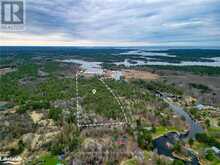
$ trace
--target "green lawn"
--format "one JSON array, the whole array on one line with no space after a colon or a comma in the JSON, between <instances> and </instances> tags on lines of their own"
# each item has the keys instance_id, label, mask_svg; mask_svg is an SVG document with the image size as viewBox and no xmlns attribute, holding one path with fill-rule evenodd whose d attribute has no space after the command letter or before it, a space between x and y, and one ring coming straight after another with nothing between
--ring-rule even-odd
<instances>
[{"instance_id":1,"label":"green lawn","mask_svg":"<svg viewBox=\"0 0 220 165\"><path fill-rule=\"evenodd\" d=\"M49 155L50 154L43 156L38 160L43 163L41 164L44 165L62 165L60 164L64 165L66 164L66 163L59 160L58 157L59 156Z\"/></svg>"},{"instance_id":2,"label":"green lawn","mask_svg":"<svg viewBox=\"0 0 220 165\"><path fill-rule=\"evenodd\" d=\"M209 147L209 146L203 143L199 143L198 141L195 141L192 147L195 151L201 151L201 152L205 150L205 148Z\"/></svg>"},{"instance_id":3,"label":"green lawn","mask_svg":"<svg viewBox=\"0 0 220 165\"><path fill-rule=\"evenodd\" d=\"M216 140L220 141L220 127L212 127L208 129L208 133L211 137L212 136L216 138Z\"/></svg>"},{"instance_id":4,"label":"green lawn","mask_svg":"<svg viewBox=\"0 0 220 165\"><path fill-rule=\"evenodd\" d=\"M121 163L123 165L138 165L138 161L137 160L133 158L134 159L129 159Z\"/></svg>"},{"instance_id":5,"label":"green lawn","mask_svg":"<svg viewBox=\"0 0 220 165\"><path fill-rule=\"evenodd\" d=\"M170 127L158 126L160 127L156 127L156 132L153 134L153 138L156 138L165 134L169 132L177 132L178 130L174 127Z\"/></svg>"}]
</instances>

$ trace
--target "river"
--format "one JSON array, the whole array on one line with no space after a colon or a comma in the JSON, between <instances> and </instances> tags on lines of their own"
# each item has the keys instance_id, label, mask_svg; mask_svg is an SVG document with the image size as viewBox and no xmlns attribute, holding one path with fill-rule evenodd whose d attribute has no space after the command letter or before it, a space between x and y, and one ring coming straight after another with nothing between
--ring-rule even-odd
<instances>
[{"instance_id":1,"label":"river","mask_svg":"<svg viewBox=\"0 0 220 165\"><path fill-rule=\"evenodd\" d=\"M194 139L196 134L199 133L203 132L203 128L199 125L199 123L192 119L188 113L184 111L184 109L176 104L175 103L171 103L171 102L165 99L163 100L168 104L169 104L170 109L172 109L175 113L181 117L184 117L185 121L186 121L190 128L188 131L187 137L185 138L190 139L190 138Z\"/></svg>"},{"instance_id":2,"label":"river","mask_svg":"<svg viewBox=\"0 0 220 165\"><path fill-rule=\"evenodd\" d=\"M175 159L178 159L173 156L172 151L169 147L166 146L167 142L171 143L173 142L172 138L177 137L179 137L179 140L183 140L186 141L191 138L194 139L196 134L199 133L203 132L203 128L197 122L191 118L189 114L185 111L184 112L184 108L181 107L175 103L173 103L169 101L163 96L161 98L169 105L170 109L176 113L176 114L182 118L183 117L189 126L191 128L185 134L185 132L179 135L177 133L173 132L168 133L154 140L154 148L158 150L156 151L160 154L162 154ZM190 161L183 161L188 165L198 165L200 164L198 159L196 155L193 151L189 150L188 151L188 155L193 159Z\"/></svg>"}]
</instances>

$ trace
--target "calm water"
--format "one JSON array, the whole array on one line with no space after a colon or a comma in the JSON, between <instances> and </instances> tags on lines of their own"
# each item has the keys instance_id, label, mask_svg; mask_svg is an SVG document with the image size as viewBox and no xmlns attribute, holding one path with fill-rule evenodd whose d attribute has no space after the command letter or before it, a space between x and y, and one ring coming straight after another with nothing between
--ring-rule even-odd
<instances>
[{"instance_id":1,"label":"calm water","mask_svg":"<svg viewBox=\"0 0 220 165\"><path fill-rule=\"evenodd\" d=\"M123 65L127 67L142 65L162 65L181 66L211 66L220 67L220 57L210 58L208 58L214 60L214 62L199 62L187 61L183 61L180 63L158 62L160 61L151 61L153 56L159 56L176 57L173 55L169 55L165 53L160 53L144 52L140 50L136 50L138 51L131 51L123 53L121 53L121 55L125 54L126 55L132 55L136 54L137 55L141 55L149 61L136 60L132 60L132 62L129 61L129 59L125 59L124 61L120 62L116 62L113 64L119 65ZM61 62L75 63L80 64L82 69L85 70L85 73L95 74L99 75L103 74L103 70L101 66L102 62L92 62L83 60L73 59L67 59L69 60L64 60ZM121 73L116 73L115 76L116 79L121 76Z\"/></svg>"},{"instance_id":2,"label":"calm water","mask_svg":"<svg viewBox=\"0 0 220 165\"><path fill-rule=\"evenodd\" d=\"M174 55L169 55L166 53L161 53L151 52L147 52L140 50L136 50L134 51L129 51L124 53L120 53L120 55L138 55L152 57L157 56L172 57L177 57Z\"/></svg>"},{"instance_id":3,"label":"calm water","mask_svg":"<svg viewBox=\"0 0 220 165\"><path fill-rule=\"evenodd\" d=\"M135 62L136 63L130 63L128 59L124 59L126 60L122 62L116 62L113 64L119 65L123 65L127 67L141 65L145 65L147 64L143 61L139 60L131 60Z\"/></svg>"},{"instance_id":4,"label":"calm water","mask_svg":"<svg viewBox=\"0 0 220 165\"><path fill-rule=\"evenodd\" d=\"M123 65L127 67L141 65L163 65L180 66L209 66L220 67L220 57L213 58L209 58L216 61L214 62L199 62L187 61L183 61L180 63L176 63L162 62L154 61L150 61L152 59L148 57L145 58L149 60L149 61L145 62L146 61L136 60L132 60L136 62L135 64L130 63L128 59L127 59L123 62L116 62L113 64L119 65ZM163 56L167 56L169 55L165 55Z\"/></svg>"},{"instance_id":5,"label":"calm water","mask_svg":"<svg viewBox=\"0 0 220 165\"><path fill-rule=\"evenodd\" d=\"M70 59L68 60L63 60L63 62L71 63L75 63L80 64L82 69L85 70L85 73L94 74L100 75L103 74L103 70L101 66L102 62L90 62L82 60Z\"/></svg>"},{"instance_id":6,"label":"calm water","mask_svg":"<svg viewBox=\"0 0 220 165\"><path fill-rule=\"evenodd\" d=\"M176 63L160 62L150 62L150 61L145 64L148 65L164 65L179 66L207 66L220 67L220 59L219 61L211 62L193 62L183 61L180 63Z\"/></svg>"},{"instance_id":7,"label":"calm water","mask_svg":"<svg viewBox=\"0 0 220 165\"><path fill-rule=\"evenodd\" d=\"M0 101L0 111L3 111L7 109L9 105L8 104L7 102Z\"/></svg>"}]
</instances>

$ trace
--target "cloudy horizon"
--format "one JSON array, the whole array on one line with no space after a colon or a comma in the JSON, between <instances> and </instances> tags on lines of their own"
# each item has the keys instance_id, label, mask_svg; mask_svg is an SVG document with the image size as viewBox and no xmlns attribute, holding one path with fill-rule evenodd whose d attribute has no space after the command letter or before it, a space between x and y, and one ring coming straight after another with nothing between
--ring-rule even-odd
<instances>
[{"instance_id":1,"label":"cloudy horizon","mask_svg":"<svg viewBox=\"0 0 220 165\"><path fill-rule=\"evenodd\" d=\"M25 31L19 32L0 32L0 45L25 45L30 46L41 45L50 46L54 45L65 46L216 46L220 45L220 12L219 8L220 4L219 0L134 0L62 0L64 1L56 0L51 1L47 0L26 0L26 20Z\"/></svg>"}]
</instances>

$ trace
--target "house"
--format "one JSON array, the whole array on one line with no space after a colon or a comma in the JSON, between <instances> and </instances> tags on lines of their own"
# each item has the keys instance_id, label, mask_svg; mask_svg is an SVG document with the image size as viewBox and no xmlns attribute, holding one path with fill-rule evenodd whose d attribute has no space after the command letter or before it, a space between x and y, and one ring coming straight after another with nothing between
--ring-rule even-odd
<instances>
[{"instance_id":1,"label":"house","mask_svg":"<svg viewBox=\"0 0 220 165\"><path fill-rule=\"evenodd\" d=\"M197 99L193 97L189 96L187 98L186 96L184 100L185 104L185 105L189 106L194 104L195 102L196 104Z\"/></svg>"},{"instance_id":2,"label":"house","mask_svg":"<svg viewBox=\"0 0 220 165\"><path fill-rule=\"evenodd\" d=\"M104 77L107 78L116 80L120 80L121 79L123 75L121 71L115 71L109 70L105 70L104 73Z\"/></svg>"},{"instance_id":3,"label":"house","mask_svg":"<svg viewBox=\"0 0 220 165\"><path fill-rule=\"evenodd\" d=\"M219 156L220 158L220 149L214 146L211 148L215 153L215 154Z\"/></svg>"},{"instance_id":4,"label":"house","mask_svg":"<svg viewBox=\"0 0 220 165\"><path fill-rule=\"evenodd\" d=\"M216 108L212 106L200 104L196 105L195 108L197 108L199 110L203 110L207 109L212 110L216 110Z\"/></svg>"},{"instance_id":5,"label":"house","mask_svg":"<svg viewBox=\"0 0 220 165\"><path fill-rule=\"evenodd\" d=\"M202 110L206 107L204 105L200 104L196 105L195 108L197 108L198 110Z\"/></svg>"},{"instance_id":6,"label":"house","mask_svg":"<svg viewBox=\"0 0 220 165\"><path fill-rule=\"evenodd\" d=\"M213 147L205 149L205 153L206 153L211 150L212 151L218 156L220 157L220 149L214 146Z\"/></svg>"}]
</instances>

